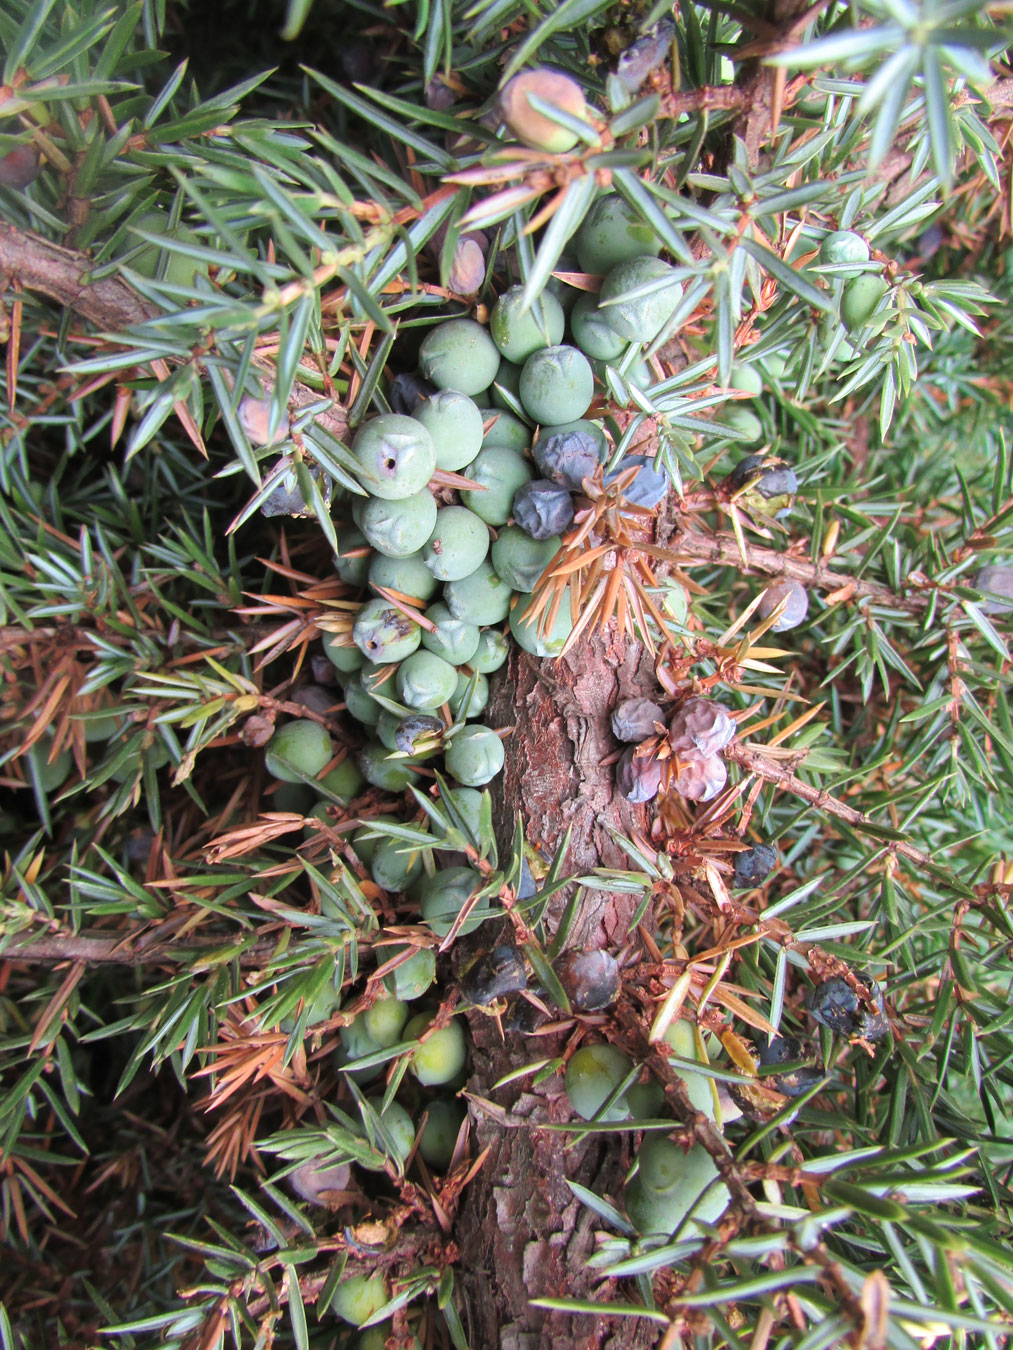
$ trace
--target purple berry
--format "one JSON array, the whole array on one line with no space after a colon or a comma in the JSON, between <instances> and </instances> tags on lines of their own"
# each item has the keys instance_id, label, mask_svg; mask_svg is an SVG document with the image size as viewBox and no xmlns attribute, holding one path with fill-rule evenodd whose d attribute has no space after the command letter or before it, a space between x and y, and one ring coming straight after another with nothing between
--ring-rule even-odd
<instances>
[{"instance_id":1,"label":"purple berry","mask_svg":"<svg viewBox=\"0 0 1013 1350\"><path fill-rule=\"evenodd\" d=\"M715 755L722 750L734 739L737 729L735 721L729 714L725 706L714 700L698 697L688 700L671 721L669 738L672 751L683 756L707 757Z\"/></svg>"},{"instance_id":2,"label":"purple berry","mask_svg":"<svg viewBox=\"0 0 1013 1350\"><path fill-rule=\"evenodd\" d=\"M642 803L652 800L657 796L661 784L662 768L661 762L653 756L643 756L637 757L635 747L630 747L623 754L617 765L616 774L616 783L618 791L631 802Z\"/></svg>"},{"instance_id":3,"label":"purple berry","mask_svg":"<svg viewBox=\"0 0 1013 1350\"><path fill-rule=\"evenodd\" d=\"M556 965L556 972L572 1006L576 1011L587 1012L599 1011L611 1005L619 994L620 970L617 961L608 952L599 949L588 951L568 951Z\"/></svg>"},{"instance_id":4,"label":"purple berry","mask_svg":"<svg viewBox=\"0 0 1013 1350\"><path fill-rule=\"evenodd\" d=\"M632 698L624 701L616 706L612 713L612 730L618 740L631 743L643 741L656 734L655 723L664 723L664 713L659 705L646 698Z\"/></svg>"},{"instance_id":5,"label":"purple berry","mask_svg":"<svg viewBox=\"0 0 1013 1350\"><path fill-rule=\"evenodd\" d=\"M574 509L570 494L567 489L547 480L534 480L518 490L513 500L513 517L518 526L534 539L543 540L562 533L573 521Z\"/></svg>"},{"instance_id":6,"label":"purple berry","mask_svg":"<svg viewBox=\"0 0 1013 1350\"><path fill-rule=\"evenodd\" d=\"M389 391L389 401L392 409L395 413L406 416L412 416L420 403L437 392L435 386L417 374L403 372L394 376Z\"/></svg>"},{"instance_id":7,"label":"purple berry","mask_svg":"<svg viewBox=\"0 0 1013 1350\"><path fill-rule=\"evenodd\" d=\"M690 800L704 802L712 800L724 787L727 781L727 769L723 760L715 755L704 757L692 755L684 759L680 757L680 772L671 780L671 786L676 792Z\"/></svg>"},{"instance_id":8,"label":"purple berry","mask_svg":"<svg viewBox=\"0 0 1013 1350\"><path fill-rule=\"evenodd\" d=\"M771 627L771 632L783 632L794 628L803 623L807 615L809 603L808 591L796 580L785 580L768 585L757 610L761 618L766 619L772 614L782 600L786 600L784 610L780 618Z\"/></svg>"}]
</instances>

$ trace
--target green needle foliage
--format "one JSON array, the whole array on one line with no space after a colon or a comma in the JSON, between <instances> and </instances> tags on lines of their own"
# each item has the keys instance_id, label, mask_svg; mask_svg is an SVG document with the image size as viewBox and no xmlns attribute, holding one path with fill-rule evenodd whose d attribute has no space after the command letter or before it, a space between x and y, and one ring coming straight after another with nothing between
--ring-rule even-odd
<instances>
[{"instance_id":1,"label":"green needle foliage","mask_svg":"<svg viewBox=\"0 0 1013 1350\"><path fill-rule=\"evenodd\" d=\"M188 0L9 0L0 14L0 266L6 360L0 418L0 1219L5 1255L0 1348L220 1347L485 1346L468 1312L469 1232L499 1225L478 1126L552 1138L592 1237L565 1291L527 1288L537 1343L783 1348L1005 1346L1013 1323L1013 1037L1010 1033L1013 745L1009 596L991 565L1013 566L1009 15L975 0L649 4L491 0L199 5ZM643 644L658 676L636 691L674 707L690 694L717 697L736 718L727 790L705 805L667 791L632 818L617 794L593 824L615 850L588 863L558 802L539 849L528 843L529 782L509 773L514 745L539 743L522 700L505 716L508 789L461 797L428 760L463 728L450 717L411 751L422 776L403 793L265 773L263 748L283 718L316 722L346 770L363 744L320 640L346 655L362 592L333 571L361 484L351 440L364 420L397 410L392 385L439 319L487 317L510 284L530 309L550 287L564 302L600 283L578 263L579 230L606 189L658 246L682 292L661 332L597 368L596 409L610 452L533 603L549 610L568 586L580 630L561 664L531 660L563 719L602 715L574 705L573 668L607 642ZM659 1236L635 1232L623 1198L642 1140L653 1135L708 1154L729 1205ZM507 1072L475 1055L470 1122L436 1147L413 1066L438 1033L468 1023L479 1041L506 1026ZM584 89L588 121L538 99L536 110L578 139L559 155L508 140L497 100L508 78L540 65L568 74ZM625 965L620 1002L583 1012L562 959L601 912ZM811 1018L815 986L847 971L886 990L885 1036L839 1035ZM587 1121L567 1109L562 1077L573 1048L610 1040L634 1066ZM425 1026L367 1037L363 1021L407 982L408 959L436 964ZM654 454L673 486L661 511L633 510L608 476L629 453ZM438 934L419 919L418 887L468 866L474 880L461 922ZM770 1031L804 1039L817 1075L793 1097L756 1058ZM483 992L485 949L510 940L538 997ZM728 474L750 453L791 465L799 486L776 503ZM753 603L783 577L809 592L805 621L779 633ZM341 1320L352 1277L380 1273L377 1343ZM732 884L735 856L757 841L777 846L777 870L748 890ZM622 1119L627 1093L652 1081L660 1096L647 1120ZM533 1040L510 1019L541 1002L557 1024ZM864 260L840 262L823 242L843 230L865 241ZM513 644L510 673L488 676L505 707L528 661ZM462 241L479 239L485 269L461 290ZM405 890L383 890L369 861L379 847ZM390 684L376 702L395 722L406 714ZM553 1112L510 1115L520 1090ZM460 1074L440 1094L465 1107ZM696 1054L665 1033L692 1027Z\"/></svg>"}]
</instances>

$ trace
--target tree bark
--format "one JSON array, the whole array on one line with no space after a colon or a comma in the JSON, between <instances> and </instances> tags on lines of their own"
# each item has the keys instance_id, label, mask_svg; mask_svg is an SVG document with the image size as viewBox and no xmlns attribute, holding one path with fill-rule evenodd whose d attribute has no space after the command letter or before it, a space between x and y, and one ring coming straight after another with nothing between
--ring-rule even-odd
<instances>
[{"instance_id":1,"label":"tree bark","mask_svg":"<svg viewBox=\"0 0 1013 1350\"><path fill-rule=\"evenodd\" d=\"M502 1350L635 1350L656 1344L658 1327L649 1323L546 1311L532 1306L533 1298L589 1298L608 1303L612 1286L587 1266L601 1222L568 1188L568 1179L620 1201L623 1177L631 1162L629 1134L607 1134L576 1141L568 1132L545 1128L572 1119L559 1072L537 1086L527 1077L495 1090L497 1080L524 1064L562 1055L572 1028L546 1037L509 1032L501 1039L495 1020L478 1013L470 1015L474 1052L471 1082L474 1154L490 1148L489 1159L463 1195L457 1238L468 1258L458 1276L466 1301L470 1344ZM606 828L647 830L648 812L614 793L614 767L602 762L617 749L608 718L616 701L656 689L651 659L640 644L596 633L559 661L540 661L514 648L486 716L490 725L514 728L506 741L506 765L493 786L500 838L507 846L519 809L529 841L551 857L568 829L572 831L564 869L572 873L629 863ZM618 950L625 944L638 897L623 893L588 891L567 946ZM554 929L566 901L564 896L550 906L549 928Z\"/></svg>"}]
</instances>

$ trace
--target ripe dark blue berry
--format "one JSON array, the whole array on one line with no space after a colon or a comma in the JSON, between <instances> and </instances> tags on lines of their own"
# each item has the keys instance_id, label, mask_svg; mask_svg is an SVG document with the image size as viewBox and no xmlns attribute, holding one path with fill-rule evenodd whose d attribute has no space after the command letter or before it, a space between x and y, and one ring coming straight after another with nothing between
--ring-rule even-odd
<instances>
[{"instance_id":1,"label":"ripe dark blue berry","mask_svg":"<svg viewBox=\"0 0 1013 1350\"><path fill-rule=\"evenodd\" d=\"M778 856L776 848L770 845L761 843L743 852L736 854L734 864L734 887L739 888L747 888L759 885L764 881L777 864Z\"/></svg>"},{"instance_id":2,"label":"ripe dark blue berry","mask_svg":"<svg viewBox=\"0 0 1013 1350\"><path fill-rule=\"evenodd\" d=\"M427 748L433 743L437 743L444 730L444 724L440 718L424 714L414 714L400 721L395 730L394 739L397 750L410 754L416 754Z\"/></svg>"},{"instance_id":3,"label":"ripe dark blue berry","mask_svg":"<svg viewBox=\"0 0 1013 1350\"><path fill-rule=\"evenodd\" d=\"M405 372L397 374L392 380L389 392L389 401L393 412L407 416L413 416L416 409L421 402L436 393L436 386L418 374Z\"/></svg>"},{"instance_id":4,"label":"ripe dark blue berry","mask_svg":"<svg viewBox=\"0 0 1013 1350\"><path fill-rule=\"evenodd\" d=\"M573 521L574 509L570 494L566 488L547 480L535 480L516 492L513 504L513 516L518 526L534 539L543 540L562 533Z\"/></svg>"},{"instance_id":5,"label":"ripe dark blue berry","mask_svg":"<svg viewBox=\"0 0 1013 1350\"><path fill-rule=\"evenodd\" d=\"M858 995L845 978L836 976L823 981L810 992L806 1001L811 1015L817 1023L843 1036L873 1041L882 1038L888 1030L883 994L877 983L869 977L864 981L870 989L874 1007L869 1007Z\"/></svg>"},{"instance_id":6,"label":"ripe dark blue berry","mask_svg":"<svg viewBox=\"0 0 1013 1350\"><path fill-rule=\"evenodd\" d=\"M459 984L461 995L476 1005L487 1006L499 997L527 988L527 978L523 958L517 948L508 944L499 944L478 958L463 974Z\"/></svg>"},{"instance_id":7,"label":"ripe dark blue berry","mask_svg":"<svg viewBox=\"0 0 1013 1350\"><path fill-rule=\"evenodd\" d=\"M571 951L566 953L556 965L556 972L573 1009L583 1012L599 1011L611 1005L619 994L620 968L614 957L603 949L587 951Z\"/></svg>"},{"instance_id":8,"label":"ripe dark blue berry","mask_svg":"<svg viewBox=\"0 0 1013 1350\"><path fill-rule=\"evenodd\" d=\"M575 491L581 491L583 479L592 476L601 461L604 438L592 424L575 423L570 427L562 427L539 439L534 448L534 456L539 468L546 477L556 483Z\"/></svg>"},{"instance_id":9,"label":"ripe dark blue berry","mask_svg":"<svg viewBox=\"0 0 1013 1350\"><path fill-rule=\"evenodd\" d=\"M639 466L633 480L624 492L624 498L629 504L652 509L662 501L668 492L670 481L666 473L655 468L655 461L644 456L634 455L626 455L616 469L606 473L604 480L606 486L610 485L619 475L634 466Z\"/></svg>"},{"instance_id":10,"label":"ripe dark blue berry","mask_svg":"<svg viewBox=\"0 0 1013 1350\"><path fill-rule=\"evenodd\" d=\"M782 460L772 456L750 455L740 462L728 476L727 483L734 493L739 494L737 500L748 509L758 509L768 515L777 514L790 508L798 489L798 482L794 470Z\"/></svg>"}]
</instances>

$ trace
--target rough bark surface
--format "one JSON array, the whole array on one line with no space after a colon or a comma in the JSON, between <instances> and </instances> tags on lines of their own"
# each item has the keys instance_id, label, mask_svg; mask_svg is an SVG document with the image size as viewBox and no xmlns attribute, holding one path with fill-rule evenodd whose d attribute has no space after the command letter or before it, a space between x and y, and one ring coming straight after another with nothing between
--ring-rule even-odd
<instances>
[{"instance_id":1,"label":"rough bark surface","mask_svg":"<svg viewBox=\"0 0 1013 1350\"><path fill-rule=\"evenodd\" d=\"M567 1035L501 1037L493 1019L474 1014L470 1021L475 1047L470 1088L476 1099L472 1109L476 1153L489 1147L489 1158L464 1195L458 1237L467 1259L458 1275L468 1306L470 1344L495 1350L635 1350L656 1344L659 1329L651 1324L548 1312L531 1306L533 1298L592 1298L604 1304L617 1297L611 1284L586 1266L601 1221L575 1198L566 1181L573 1180L619 1202L623 1176L631 1161L629 1136L619 1133L576 1141L571 1134L546 1127L572 1119L560 1073L535 1086L529 1076L494 1091L492 1085L513 1068L562 1054ZM519 808L529 840L551 855L569 827L573 831L565 867L572 872L628 864L605 825L626 833L647 828L647 812L614 794L614 768L603 762L618 749L608 721L614 702L656 688L651 660L639 644L596 634L560 661L539 661L515 649L495 692L488 717L490 725L511 726L505 770L494 786L501 834L508 838ZM637 898L621 893L589 892L569 945L619 950L625 942Z\"/></svg>"}]
</instances>

